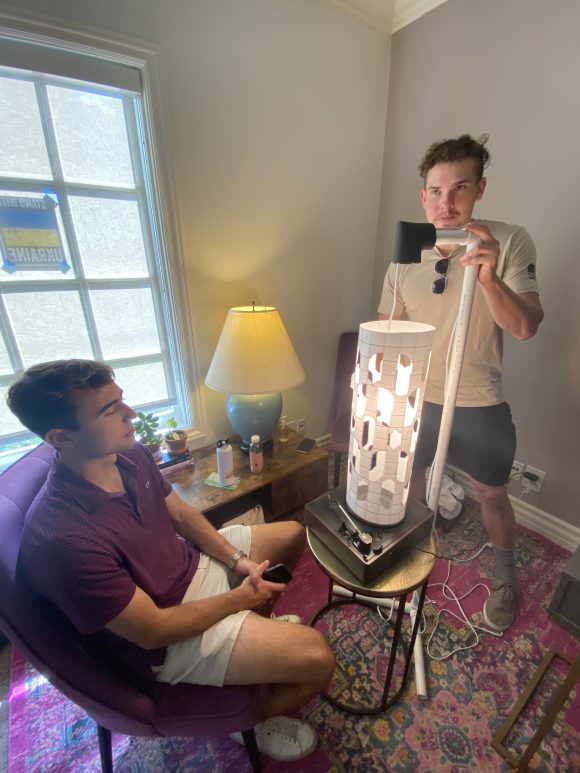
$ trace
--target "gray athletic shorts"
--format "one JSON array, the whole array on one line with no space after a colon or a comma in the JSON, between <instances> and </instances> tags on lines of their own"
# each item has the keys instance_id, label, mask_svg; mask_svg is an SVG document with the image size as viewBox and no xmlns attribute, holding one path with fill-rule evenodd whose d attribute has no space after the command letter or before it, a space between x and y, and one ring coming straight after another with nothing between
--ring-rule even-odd
<instances>
[{"instance_id":1,"label":"gray athletic shorts","mask_svg":"<svg viewBox=\"0 0 580 773\"><path fill-rule=\"evenodd\" d=\"M447 461L465 471L475 480L490 486L501 486L508 483L511 472L511 466L515 456L516 446L516 433L508 403L503 402L497 405L481 407L456 407L453 421ZM435 453L442 413L442 406L424 401L417 446L414 459L414 471L424 469L431 464Z\"/></svg>"},{"instance_id":2,"label":"gray athletic shorts","mask_svg":"<svg viewBox=\"0 0 580 773\"><path fill-rule=\"evenodd\" d=\"M240 629L250 610L244 610L226 617L198 635L168 647L164 664L153 668L157 681L173 683L183 682L204 685L223 686L228 663ZM200 557L200 563L184 596L181 603L208 598L228 591L240 584L242 580L223 564L202 553ZM219 530L233 546L250 554L251 544L251 527L243 525L235 525Z\"/></svg>"}]
</instances>

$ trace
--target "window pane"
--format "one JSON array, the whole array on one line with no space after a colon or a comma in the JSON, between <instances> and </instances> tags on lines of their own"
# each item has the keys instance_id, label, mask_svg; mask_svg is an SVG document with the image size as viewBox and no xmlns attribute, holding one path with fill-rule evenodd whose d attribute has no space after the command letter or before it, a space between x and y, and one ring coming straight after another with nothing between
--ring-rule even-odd
<instances>
[{"instance_id":1,"label":"window pane","mask_svg":"<svg viewBox=\"0 0 580 773\"><path fill-rule=\"evenodd\" d=\"M94 358L78 293L69 291L51 291L45 292L5 294L5 303L25 367L41 362L56 359L77 358Z\"/></svg>"},{"instance_id":2,"label":"window pane","mask_svg":"<svg viewBox=\"0 0 580 773\"><path fill-rule=\"evenodd\" d=\"M143 405L168 399L168 393L163 364L159 362L140 365L115 368L116 381L124 391L124 401L129 405L136 408Z\"/></svg>"},{"instance_id":3,"label":"window pane","mask_svg":"<svg viewBox=\"0 0 580 773\"><path fill-rule=\"evenodd\" d=\"M77 89L48 86L48 93L65 181L114 186L133 187L134 183L122 99L115 96L106 96Z\"/></svg>"},{"instance_id":4,"label":"window pane","mask_svg":"<svg viewBox=\"0 0 580 773\"><path fill-rule=\"evenodd\" d=\"M82 197L70 197L69 200L73 218L77 240L85 274L89 278L117 277L121 275L125 277L144 277L149 275L137 202L118 199Z\"/></svg>"},{"instance_id":5,"label":"window pane","mask_svg":"<svg viewBox=\"0 0 580 773\"><path fill-rule=\"evenodd\" d=\"M75 275L74 270L71 265L70 253L62 220L60 208L58 205L54 211L60 236L65 254L67 264L72 267L63 273L60 269L50 270L17 270L12 273L8 273L5 269L0 270L0 288L2 282L17 282L39 280L58 281L75 279ZM0 196L14 197L15 196L26 199L42 199L46 194L50 194L56 201L58 198L53 189L40 192L30 192L2 189L0 192Z\"/></svg>"},{"instance_id":6,"label":"window pane","mask_svg":"<svg viewBox=\"0 0 580 773\"><path fill-rule=\"evenodd\" d=\"M2 336L0 334L0 375L10 375L13 371L10 361L9 355Z\"/></svg>"},{"instance_id":7,"label":"window pane","mask_svg":"<svg viewBox=\"0 0 580 773\"><path fill-rule=\"evenodd\" d=\"M11 412L6 403L6 397L8 392L9 386L0 387L0 425L2 428L2 435L12 434L18 432L27 431L12 412Z\"/></svg>"},{"instance_id":8,"label":"window pane","mask_svg":"<svg viewBox=\"0 0 580 773\"><path fill-rule=\"evenodd\" d=\"M160 345L156 322L156 315L150 288L142 289L94 290L90 292L91 301L99 338L105 359L146 355L160 352Z\"/></svg>"},{"instance_id":9,"label":"window pane","mask_svg":"<svg viewBox=\"0 0 580 773\"><path fill-rule=\"evenodd\" d=\"M52 178L34 86L31 82L0 77L0 155L0 175L10 177L20 177L32 179Z\"/></svg>"}]
</instances>

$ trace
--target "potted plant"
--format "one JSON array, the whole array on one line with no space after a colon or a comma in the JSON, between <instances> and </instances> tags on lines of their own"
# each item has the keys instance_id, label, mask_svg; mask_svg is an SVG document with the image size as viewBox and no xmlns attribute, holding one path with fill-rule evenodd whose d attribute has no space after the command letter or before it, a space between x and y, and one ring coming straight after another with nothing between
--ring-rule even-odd
<instances>
[{"instance_id":1,"label":"potted plant","mask_svg":"<svg viewBox=\"0 0 580 773\"><path fill-rule=\"evenodd\" d=\"M161 442L161 438L155 433L159 426L159 419L152 413L146 414L142 412L138 412L138 417L135 423L135 429L139 438L139 442L149 448L150 452L155 456L159 453Z\"/></svg>"},{"instance_id":2,"label":"potted plant","mask_svg":"<svg viewBox=\"0 0 580 773\"><path fill-rule=\"evenodd\" d=\"M187 448L187 435L185 431L177 428L178 427L177 422L173 416L166 421L169 431L164 434L164 439L167 445L169 452L173 455L178 455L185 452Z\"/></svg>"}]
</instances>

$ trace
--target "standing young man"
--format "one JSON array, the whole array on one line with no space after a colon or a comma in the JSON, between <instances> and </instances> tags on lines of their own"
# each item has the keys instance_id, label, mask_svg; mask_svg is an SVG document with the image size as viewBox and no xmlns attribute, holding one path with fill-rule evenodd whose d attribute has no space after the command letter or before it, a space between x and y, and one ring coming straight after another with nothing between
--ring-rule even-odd
<instances>
[{"instance_id":1,"label":"standing young man","mask_svg":"<svg viewBox=\"0 0 580 773\"><path fill-rule=\"evenodd\" d=\"M91 644L126 668L159 681L217 685L269 684L268 696L263 711L265 721L256 728L259 749L280 760L301 759L316 746L316 736L309 724L279 715L297 709L328 685L335 661L323 636L311 627L271 618L272 607L285 586L264 580L263 574L270 562L294 566L304 549L304 529L296 522L230 527L217 532L201 513L179 498L158 470L149 452L134 440L134 412L125 402L110 366L100 362L73 360L51 362L31 367L9 390L8 403L23 424L49 442L59 452L49 475L44 496L28 511L18 562L36 592L51 600Z\"/></svg>"},{"instance_id":2,"label":"standing young man","mask_svg":"<svg viewBox=\"0 0 580 773\"><path fill-rule=\"evenodd\" d=\"M508 404L504 401L501 380L502 338L504 329L520 341L534 336L543 318L536 278L536 251L530 236L523 228L499 222L471 220L475 203L483 197L487 182L483 172L489 161L485 135L477 141L468 135L435 143L428 149L419 167L423 183L420 195L427 221L439 228L467 228L483 242L466 254L465 247L455 245L423 252L421 264L400 266L396 299L394 295L395 266L391 264L387 270L379 310L379 318L388 319L395 302L394 317L432 324L436 329L411 487L411 496L425 501L425 469L432 462L436 447L443 402L448 348L458 310L465 266L477 266L477 285L449 449L448 460L465 470L470 476L481 502L483 521L493 545L495 564L492 590L482 612L487 625L498 631L505 631L514 621L516 613L515 554L515 518L506 490L516 449L515 429Z\"/></svg>"}]
</instances>

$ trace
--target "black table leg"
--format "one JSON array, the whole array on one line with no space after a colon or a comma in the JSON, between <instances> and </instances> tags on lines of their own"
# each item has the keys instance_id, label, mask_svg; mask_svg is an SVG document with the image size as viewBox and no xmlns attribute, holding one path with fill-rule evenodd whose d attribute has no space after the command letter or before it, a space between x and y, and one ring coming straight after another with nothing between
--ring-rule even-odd
<instances>
[{"instance_id":1,"label":"black table leg","mask_svg":"<svg viewBox=\"0 0 580 773\"><path fill-rule=\"evenodd\" d=\"M382 711L389 707L396 698L400 692L399 690L390 702L388 697L395 665L405 610L406 598L406 594L397 598L398 607L390 653L388 666L383 693L379 709ZM407 662L409 659L409 653L407 653ZM404 678L403 680L402 687L404 686Z\"/></svg>"},{"instance_id":2,"label":"black table leg","mask_svg":"<svg viewBox=\"0 0 580 773\"><path fill-rule=\"evenodd\" d=\"M393 598L393 602L398 604L389 659L381 701L377 706L369 708L362 708L343 703L325 692L320 694L335 707L356 715L371 715L385 711L397 701L405 689L414 650L415 641L421 622L421 616L427 589L428 580L421 587L418 604L409 644L407 648L401 635L403 620L405 612L406 594ZM310 623L312 627L332 608L352 604L369 606L366 602L358 600L354 593L351 598L334 600L332 596L333 584L331 580L328 602L316 612ZM399 689L389 699L389 694L399 647L399 642L405 653L405 665Z\"/></svg>"}]
</instances>

